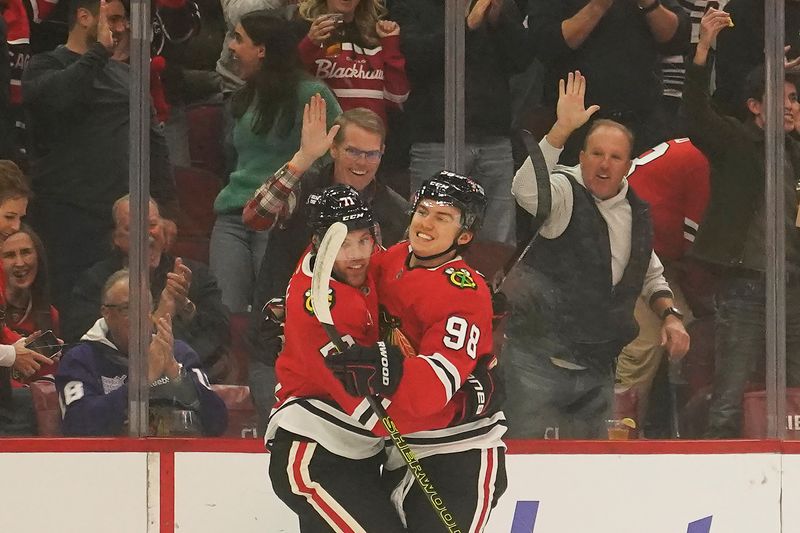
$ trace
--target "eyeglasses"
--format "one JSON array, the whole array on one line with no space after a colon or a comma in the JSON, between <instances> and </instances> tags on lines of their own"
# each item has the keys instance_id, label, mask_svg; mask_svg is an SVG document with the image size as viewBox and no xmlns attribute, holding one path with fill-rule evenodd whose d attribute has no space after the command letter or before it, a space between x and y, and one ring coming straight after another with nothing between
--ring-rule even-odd
<instances>
[{"instance_id":1,"label":"eyeglasses","mask_svg":"<svg viewBox=\"0 0 800 533\"><path fill-rule=\"evenodd\" d=\"M115 309L119 311L122 315L127 316L129 312L130 307L129 302L125 302L118 304L102 304L102 306L111 309Z\"/></svg>"},{"instance_id":2,"label":"eyeglasses","mask_svg":"<svg viewBox=\"0 0 800 533\"><path fill-rule=\"evenodd\" d=\"M343 148L348 157L355 159L361 158L362 156L366 158L366 160L373 162L380 160L382 156L383 152L382 150L375 150L365 151L352 147L347 147Z\"/></svg>"}]
</instances>

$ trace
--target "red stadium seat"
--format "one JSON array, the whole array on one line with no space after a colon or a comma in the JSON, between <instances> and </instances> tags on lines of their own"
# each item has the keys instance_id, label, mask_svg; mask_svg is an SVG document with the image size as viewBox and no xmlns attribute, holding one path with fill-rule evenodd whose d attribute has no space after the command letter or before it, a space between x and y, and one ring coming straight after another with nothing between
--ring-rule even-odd
<instances>
[{"instance_id":1,"label":"red stadium seat","mask_svg":"<svg viewBox=\"0 0 800 533\"><path fill-rule=\"evenodd\" d=\"M232 438L256 438L256 414L255 407L251 398L249 387L237 385L224 385L214 384L211 388L224 402L228 410L228 424L225 433L221 436Z\"/></svg>"},{"instance_id":2,"label":"red stadium seat","mask_svg":"<svg viewBox=\"0 0 800 533\"><path fill-rule=\"evenodd\" d=\"M184 167L174 167L174 173L178 198L180 205L180 216L178 222L178 234L182 237L202 237L209 238L215 221L215 215L213 211L213 204L222 186L220 180L213 174L200 168Z\"/></svg>"},{"instance_id":3,"label":"red stadium seat","mask_svg":"<svg viewBox=\"0 0 800 533\"><path fill-rule=\"evenodd\" d=\"M247 333L250 322L250 315L245 312L241 313L231 313L230 318L230 334L231 338L230 355L229 359L234 368L225 381L228 383L244 385L248 382L249 369L250 345L247 339Z\"/></svg>"},{"instance_id":4,"label":"red stadium seat","mask_svg":"<svg viewBox=\"0 0 800 533\"><path fill-rule=\"evenodd\" d=\"M38 436L56 437L61 436L61 412L55 384L49 381L37 381L30 384L34 409L37 421L38 431Z\"/></svg>"},{"instance_id":5,"label":"red stadium seat","mask_svg":"<svg viewBox=\"0 0 800 533\"><path fill-rule=\"evenodd\" d=\"M206 105L190 106L187 110L189 152L193 167L201 168L210 172L217 177L221 179L225 171L225 163L223 137L224 133L224 122L223 118L224 108L220 103L215 105Z\"/></svg>"}]
</instances>

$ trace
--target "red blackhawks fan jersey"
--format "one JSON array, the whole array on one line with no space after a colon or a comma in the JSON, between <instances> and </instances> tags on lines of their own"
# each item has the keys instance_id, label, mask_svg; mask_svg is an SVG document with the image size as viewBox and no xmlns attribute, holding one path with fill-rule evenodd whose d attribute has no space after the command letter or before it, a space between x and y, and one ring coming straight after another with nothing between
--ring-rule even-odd
<instances>
[{"instance_id":1,"label":"red blackhawks fan jersey","mask_svg":"<svg viewBox=\"0 0 800 533\"><path fill-rule=\"evenodd\" d=\"M358 107L363 107L374 111L386 122L386 105L398 108L408 99L409 86L405 71L405 60L400 50L400 36L392 36L381 39L379 45L371 48L360 46L348 39L341 43L325 48L318 47L306 36L300 43L298 48L301 59L309 72L316 77L325 81L332 90L344 111Z\"/></svg>"},{"instance_id":2,"label":"red blackhawks fan jersey","mask_svg":"<svg viewBox=\"0 0 800 533\"><path fill-rule=\"evenodd\" d=\"M693 242L709 200L710 190L709 165L706 158L688 139L682 138L662 143L635 159L633 170L628 179L630 185L638 196L650 204L654 230L653 248L661 259L675 260L680 259L686 253Z\"/></svg>"},{"instance_id":3,"label":"red blackhawks fan jersey","mask_svg":"<svg viewBox=\"0 0 800 533\"><path fill-rule=\"evenodd\" d=\"M401 242L373 258L371 267L377 278L379 303L392 325L400 330L408 345L402 348L408 357L404 363L404 372L398 388L391 398L390 413L419 458L435 454L503 446L500 438L505 432L505 417L502 412L457 426L448 426L457 410L457 402L450 402L475 367L478 359L492 352L491 297L483 277L471 268L459 257L435 268L408 268L410 245L406 242ZM394 469L403 465L402 458L391 448L387 468Z\"/></svg>"}]
</instances>

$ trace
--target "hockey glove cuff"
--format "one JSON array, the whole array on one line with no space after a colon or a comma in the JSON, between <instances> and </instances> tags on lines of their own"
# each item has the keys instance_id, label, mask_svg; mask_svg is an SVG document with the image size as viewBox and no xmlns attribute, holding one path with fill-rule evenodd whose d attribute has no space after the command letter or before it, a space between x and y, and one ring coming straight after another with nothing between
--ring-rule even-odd
<instances>
[{"instance_id":1,"label":"hockey glove cuff","mask_svg":"<svg viewBox=\"0 0 800 533\"><path fill-rule=\"evenodd\" d=\"M497 358L493 356L485 356L479 360L477 365L452 400L459 408L450 425L457 425L491 415L500 409L505 399L505 391L502 378L497 367Z\"/></svg>"},{"instance_id":2,"label":"hockey glove cuff","mask_svg":"<svg viewBox=\"0 0 800 533\"><path fill-rule=\"evenodd\" d=\"M397 390L403 371L403 357L400 351L395 347L382 342L378 342L371 346L354 345L340 353L332 354L325 358L325 362L350 395L360 397L371 395L391 396Z\"/></svg>"}]
</instances>

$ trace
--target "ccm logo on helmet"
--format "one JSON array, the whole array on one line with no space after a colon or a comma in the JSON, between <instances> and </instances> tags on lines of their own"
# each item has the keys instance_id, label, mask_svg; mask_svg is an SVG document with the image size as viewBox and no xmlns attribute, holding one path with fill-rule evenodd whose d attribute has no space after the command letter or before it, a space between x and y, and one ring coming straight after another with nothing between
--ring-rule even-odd
<instances>
[{"instance_id":1,"label":"ccm logo on helmet","mask_svg":"<svg viewBox=\"0 0 800 533\"><path fill-rule=\"evenodd\" d=\"M380 353L381 373L382 385L389 387L389 367L388 354L386 346L384 342L377 342Z\"/></svg>"}]
</instances>

